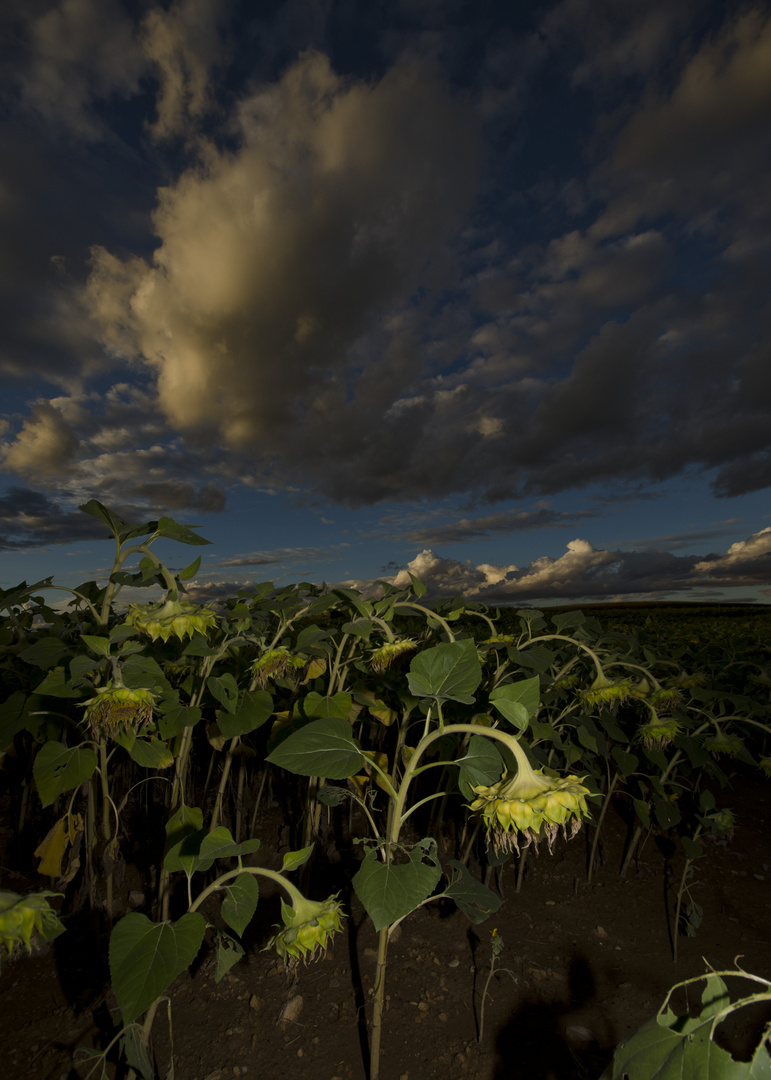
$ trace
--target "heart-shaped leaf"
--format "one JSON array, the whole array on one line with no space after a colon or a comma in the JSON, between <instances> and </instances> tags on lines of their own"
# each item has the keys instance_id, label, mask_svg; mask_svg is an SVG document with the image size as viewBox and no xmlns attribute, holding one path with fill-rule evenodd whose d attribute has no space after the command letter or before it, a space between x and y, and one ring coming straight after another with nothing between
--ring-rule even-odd
<instances>
[{"instance_id":1,"label":"heart-shaped leaf","mask_svg":"<svg viewBox=\"0 0 771 1080\"><path fill-rule=\"evenodd\" d=\"M199 912L188 912L176 922L153 923L146 915L135 912L125 916L114 928L110 940L109 958L112 987L126 1024L133 1022L167 989L178 975L189 967L197 954L203 941L206 925L204 917Z\"/></svg>"},{"instance_id":2,"label":"heart-shaped leaf","mask_svg":"<svg viewBox=\"0 0 771 1080\"><path fill-rule=\"evenodd\" d=\"M376 931L395 922L417 908L433 891L442 873L436 858L436 843L431 839L424 839L409 852L409 862L399 865L382 862L375 848L369 850L359 870L353 879L354 889L374 923Z\"/></svg>"}]
</instances>

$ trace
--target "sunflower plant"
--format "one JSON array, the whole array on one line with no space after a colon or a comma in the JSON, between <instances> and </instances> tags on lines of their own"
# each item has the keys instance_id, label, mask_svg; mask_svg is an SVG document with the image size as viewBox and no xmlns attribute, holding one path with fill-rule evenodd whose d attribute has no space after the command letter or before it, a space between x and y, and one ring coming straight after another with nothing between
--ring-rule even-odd
<instances>
[{"instance_id":1,"label":"sunflower plant","mask_svg":"<svg viewBox=\"0 0 771 1080\"><path fill-rule=\"evenodd\" d=\"M332 714L316 719L290 734L269 754L268 761L291 772L330 781L348 779L349 788L325 783L318 796L330 806L351 798L360 804L371 826L371 835L361 841L364 856L352 886L372 919L379 938L371 1035L371 1080L378 1080L389 940L396 926L419 907L442 898L450 898L474 922L481 922L501 906L497 894L473 878L463 863L454 859L442 868L437 840L431 835L409 842L403 838L403 828L421 806L437 801L444 807L450 790L465 792L484 823L491 845L509 850L545 838L550 849L559 830L572 837L588 813L586 798L590 791L575 777L560 777L532 767L521 739L539 705L538 678L496 684L487 701L500 720L472 712L484 677L475 640L465 637L427 648L412 657L402 693L402 711L392 755L366 750L354 736L348 716L334 713L335 702L329 702ZM368 799L353 780L371 776L386 799L386 807L376 811L374 791ZM436 776L441 768L442 784L425 786L427 775ZM382 647L375 662L382 663Z\"/></svg>"}]
</instances>

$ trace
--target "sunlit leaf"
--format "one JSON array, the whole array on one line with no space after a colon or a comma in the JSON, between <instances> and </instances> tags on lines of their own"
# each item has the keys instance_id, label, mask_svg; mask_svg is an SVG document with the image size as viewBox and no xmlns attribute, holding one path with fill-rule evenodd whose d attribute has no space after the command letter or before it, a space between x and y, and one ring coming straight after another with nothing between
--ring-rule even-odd
<instances>
[{"instance_id":1,"label":"sunlit leaf","mask_svg":"<svg viewBox=\"0 0 771 1080\"><path fill-rule=\"evenodd\" d=\"M501 755L491 739L483 736L472 735L464 756L456 759L456 764L460 765L460 780L462 789L466 799L471 797L470 787L478 785L491 785L498 781L504 772L505 764Z\"/></svg>"},{"instance_id":2,"label":"sunlit leaf","mask_svg":"<svg viewBox=\"0 0 771 1080\"><path fill-rule=\"evenodd\" d=\"M453 700L472 705L474 700L473 695L481 680L481 669L475 645L469 638L450 643L443 643L420 653L411 660L408 676L409 692L417 697L431 697L437 700Z\"/></svg>"},{"instance_id":3,"label":"sunlit leaf","mask_svg":"<svg viewBox=\"0 0 771 1080\"><path fill-rule=\"evenodd\" d=\"M441 871L436 858L436 843L430 839L424 839L409 852L409 862L402 864L382 863L376 849L370 849L353 880L354 889L374 923L376 931L395 922L417 908L434 890L441 876Z\"/></svg>"},{"instance_id":4,"label":"sunlit leaf","mask_svg":"<svg viewBox=\"0 0 771 1080\"><path fill-rule=\"evenodd\" d=\"M266 759L270 763L300 775L315 776L331 779L341 779L351 776L363 766L365 760L358 743L353 739L349 722L338 717L329 717L311 723L288 736Z\"/></svg>"},{"instance_id":5,"label":"sunlit leaf","mask_svg":"<svg viewBox=\"0 0 771 1080\"><path fill-rule=\"evenodd\" d=\"M282 865L282 872L287 872L298 868L306 863L312 854L314 844L302 849L285 853Z\"/></svg>"},{"instance_id":6,"label":"sunlit leaf","mask_svg":"<svg viewBox=\"0 0 771 1080\"><path fill-rule=\"evenodd\" d=\"M514 726L521 731L526 731L529 721L538 710L540 698L540 680L537 675L529 679L503 685L495 688L490 694L490 703Z\"/></svg>"}]
</instances>

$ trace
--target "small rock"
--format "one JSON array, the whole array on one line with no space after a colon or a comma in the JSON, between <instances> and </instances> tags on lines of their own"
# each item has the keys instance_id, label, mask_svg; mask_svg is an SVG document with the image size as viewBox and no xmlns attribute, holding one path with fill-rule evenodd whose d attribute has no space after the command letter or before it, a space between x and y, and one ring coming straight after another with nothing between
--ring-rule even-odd
<instances>
[{"instance_id":1,"label":"small rock","mask_svg":"<svg viewBox=\"0 0 771 1080\"><path fill-rule=\"evenodd\" d=\"M455 968L459 966L460 961L456 958L452 959L454 960L449 961L448 966L451 968Z\"/></svg>"},{"instance_id":2,"label":"small rock","mask_svg":"<svg viewBox=\"0 0 771 1080\"><path fill-rule=\"evenodd\" d=\"M296 995L284 1003L279 1016L279 1022L283 1025L291 1023L296 1023L302 1011L303 1005L303 999L301 995Z\"/></svg>"},{"instance_id":3,"label":"small rock","mask_svg":"<svg viewBox=\"0 0 771 1080\"><path fill-rule=\"evenodd\" d=\"M595 932L599 938L603 939L608 937L608 933L603 927L598 925Z\"/></svg>"},{"instance_id":4,"label":"small rock","mask_svg":"<svg viewBox=\"0 0 771 1080\"><path fill-rule=\"evenodd\" d=\"M565 1030L566 1039L571 1046L587 1046L595 1041L592 1031L581 1025L568 1025Z\"/></svg>"},{"instance_id":5,"label":"small rock","mask_svg":"<svg viewBox=\"0 0 771 1080\"><path fill-rule=\"evenodd\" d=\"M257 1012L262 1008L263 1002L261 998L254 994L252 994L249 1000L249 1008Z\"/></svg>"},{"instance_id":6,"label":"small rock","mask_svg":"<svg viewBox=\"0 0 771 1080\"><path fill-rule=\"evenodd\" d=\"M427 1003L425 1002L419 1002L418 1007L419 1011L423 1012L428 1011L429 1007Z\"/></svg>"}]
</instances>

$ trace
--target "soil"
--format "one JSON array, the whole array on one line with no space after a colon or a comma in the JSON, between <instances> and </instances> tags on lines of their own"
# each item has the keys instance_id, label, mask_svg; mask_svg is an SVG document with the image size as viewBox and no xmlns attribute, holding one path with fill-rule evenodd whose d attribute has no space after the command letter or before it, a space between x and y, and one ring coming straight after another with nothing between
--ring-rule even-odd
<instances>
[{"instance_id":1,"label":"soil","mask_svg":"<svg viewBox=\"0 0 771 1080\"><path fill-rule=\"evenodd\" d=\"M474 927L448 902L424 907L403 922L390 946L381 1080L559 1080L600 1076L614 1046L655 1013L672 983L705 972L705 960L716 969L731 968L737 954L746 970L771 978L771 788L758 773L735 773L719 804L734 809L738 828L730 845L710 844L708 856L695 864L694 898L704 907L703 921L695 937L679 936L679 962L673 963L671 942L674 896L682 868L682 850L664 835L651 835L624 879L618 875L626 832L623 818L611 811L603 831L602 861L591 885L586 884L586 839L556 843L554 854L529 855L518 894L516 864L506 864L493 882L505 899L499 913ZM278 916L277 897L265 888L245 959L217 984L211 951L170 988L175 1080L306 1080L367 1080L367 1039L377 942L372 926L348 884L341 892L351 916L324 958L287 973L272 952L261 950ZM42 953L4 963L0 977L0 1056L5 1080L34 1076L40 1080L74 1080L85 1076L89 1068L72 1060L77 1048L106 1045L117 1015L99 942L106 947L107 927L95 927L91 913L66 918L68 930ZM281 867L281 814L276 807L259 829L265 839L258 855L262 865ZM169 1027L164 1006L156 1017L153 1045L161 1077L170 1061ZM482 990L489 970L493 926L505 942L484 1012L484 1031L479 1041ZM23 891L40 885L8 874L5 856L2 887ZM334 869L333 890L356 869L341 860ZM129 872L124 883L125 898L135 888Z\"/></svg>"}]
</instances>

